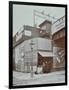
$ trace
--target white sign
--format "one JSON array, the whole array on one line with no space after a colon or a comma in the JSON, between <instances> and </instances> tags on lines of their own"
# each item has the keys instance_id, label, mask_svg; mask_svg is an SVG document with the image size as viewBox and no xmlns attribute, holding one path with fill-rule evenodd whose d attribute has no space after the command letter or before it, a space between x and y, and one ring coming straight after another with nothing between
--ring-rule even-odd
<instances>
[{"instance_id":1,"label":"white sign","mask_svg":"<svg viewBox=\"0 0 69 90\"><path fill-rule=\"evenodd\" d=\"M31 36L31 31L25 30L25 35L27 36Z\"/></svg>"},{"instance_id":2,"label":"white sign","mask_svg":"<svg viewBox=\"0 0 69 90\"><path fill-rule=\"evenodd\" d=\"M65 17L63 17L61 18L55 22L52 26L52 34L53 34L65 27Z\"/></svg>"}]
</instances>

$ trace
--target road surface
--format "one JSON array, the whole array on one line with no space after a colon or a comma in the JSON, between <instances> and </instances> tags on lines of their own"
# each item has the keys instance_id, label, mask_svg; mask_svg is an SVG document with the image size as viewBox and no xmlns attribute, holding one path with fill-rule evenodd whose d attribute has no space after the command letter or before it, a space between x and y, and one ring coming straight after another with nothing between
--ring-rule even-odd
<instances>
[{"instance_id":1,"label":"road surface","mask_svg":"<svg viewBox=\"0 0 69 90\"><path fill-rule=\"evenodd\" d=\"M13 71L13 86L24 85L29 85L40 84L44 84L57 83L64 83L65 81L65 72L63 71L54 72L46 74L47 73L43 74L34 74L33 78L32 78L30 73L25 73Z\"/></svg>"}]
</instances>

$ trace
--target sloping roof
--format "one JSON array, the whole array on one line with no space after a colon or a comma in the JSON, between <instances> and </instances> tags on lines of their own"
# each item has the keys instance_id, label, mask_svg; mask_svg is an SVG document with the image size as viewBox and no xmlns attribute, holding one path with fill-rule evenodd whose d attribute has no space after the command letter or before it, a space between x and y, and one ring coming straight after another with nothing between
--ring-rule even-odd
<instances>
[{"instance_id":1,"label":"sloping roof","mask_svg":"<svg viewBox=\"0 0 69 90\"><path fill-rule=\"evenodd\" d=\"M46 20L40 24L39 27L41 27L46 23L51 23L51 21L47 20Z\"/></svg>"},{"instance_id":2,"label":"sloping roof","mask_svg":"<svg viewBox=\"0 0 69 90\"><path fill-rule=\"evenodd\" d=\"M43 52L40 51L38 52L41 56L46 57L53 57L54 56L52 52L45 52L41 51Z\"/></svg>"}]
</instances>

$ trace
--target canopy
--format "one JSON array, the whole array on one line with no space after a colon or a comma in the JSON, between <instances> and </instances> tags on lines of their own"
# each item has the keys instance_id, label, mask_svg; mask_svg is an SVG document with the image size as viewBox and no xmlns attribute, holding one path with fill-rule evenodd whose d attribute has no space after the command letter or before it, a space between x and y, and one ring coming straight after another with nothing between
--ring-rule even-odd
<instances>
[{"instance_id":1,"label":"canopy","mask_svg":"<svg viewBox=\"0 0 69 90\"><path fill-rule=\"evenodd\" d=\"M46 57L53 57L53 55L54 57L53 52L45 52L41 51L43 52L40 51L38 52L41 56Z\"/></svg>"}]
</instances>

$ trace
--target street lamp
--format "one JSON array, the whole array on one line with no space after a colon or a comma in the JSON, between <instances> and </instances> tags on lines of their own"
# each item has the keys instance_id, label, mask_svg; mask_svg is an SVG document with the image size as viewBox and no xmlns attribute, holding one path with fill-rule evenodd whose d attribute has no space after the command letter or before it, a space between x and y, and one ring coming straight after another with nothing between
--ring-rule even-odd
<instances>
[{"instance_id":1,"label":"street lamp","mask_svg":"<svg viewBox=\"0 0 69 90\"><path fill-rule=\"evenodd\" d=\"M31 62L31 77L33 77L33 47L34 43L32 41L32 39L30 44L31 46L31 52L32 56L30 57L32 57Z\"/></svg>"}]
</instances>

